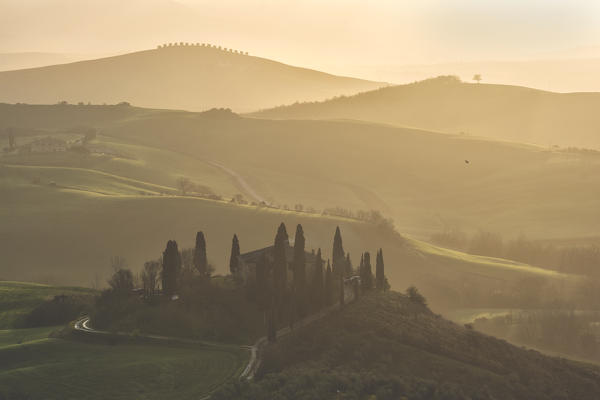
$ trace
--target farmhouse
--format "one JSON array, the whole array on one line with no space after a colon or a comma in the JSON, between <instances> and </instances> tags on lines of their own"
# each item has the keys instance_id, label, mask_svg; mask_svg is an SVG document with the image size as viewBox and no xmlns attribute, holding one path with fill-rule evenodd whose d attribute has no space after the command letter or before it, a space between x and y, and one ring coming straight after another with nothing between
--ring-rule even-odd
<instances>
[{"instance_id":1,"label":"farmhouse","mask_svg":"<svg viewBox=\"0 0 600 400\"><path fill-rule=\"evenodd\" d=\"M51 137L45 137L31 142L28 146L30 151L36 153L61 152L67 150L67 145L66 141L59 139Z\"/></svg>"},{"instance_id":2,"label":"farmhouse","mask_svg":"<svg viewBox=\"0 0 600 400\"><path fill-rule=\"evenodd\" d=\"M274 260L273 254L274 246L270 246L242 254L239 257L240 276L245 283L253 282L256 277L256 266L265 256L270 265ZM360 276L354 275L344 278L344 293L345 301L349 302L359 294L360 288ZM305 265L307 282L311 282L315 269L316 255L314 251L305 253ZM292 267L293 265L293 255L294 249L287 241L285 251L289 274L288 272L287 276L290 283L293 279Z\"/></svg>"},{"instance_id":3,"label":"farmhouse","mask_svg":"<svg viewBox=\"0 0 600 400\"><path fill-rule=\"evenodd\" d=\"M272 263L274 259L273 255L274 245L239 255L240 276L246 282L254 280L256 275L256 265L262 258L264 254L268 262ZM315 267L316 256L314 252L305 252L305 258L306 274L307 278L311 278ZM293 264L293 248L287 241L285 250L287 263L290 270ZM288 280L291 280L293 275L288 272Z\"/></svg>"}]
</instances>

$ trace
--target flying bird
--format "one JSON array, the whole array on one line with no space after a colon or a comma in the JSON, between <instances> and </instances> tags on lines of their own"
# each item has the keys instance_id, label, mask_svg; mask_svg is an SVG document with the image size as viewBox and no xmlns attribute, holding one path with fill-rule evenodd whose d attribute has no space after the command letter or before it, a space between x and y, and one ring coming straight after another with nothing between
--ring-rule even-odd
<instances>
[{"instance_id":1,"label":"flying bird","mask_svg":"<svg viewBox=\"0 0 600 400\"><path fill-rule=\"evenodd\" d=\"M466 164L470 164L470 161L469 160L465 160L464 161Z\"/></svg>"}]
</instances>

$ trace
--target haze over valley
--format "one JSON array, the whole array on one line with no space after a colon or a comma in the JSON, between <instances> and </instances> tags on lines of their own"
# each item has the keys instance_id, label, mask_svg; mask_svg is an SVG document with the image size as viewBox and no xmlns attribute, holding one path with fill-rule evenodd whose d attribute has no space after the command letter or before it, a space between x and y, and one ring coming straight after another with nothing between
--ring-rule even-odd
<instances>
[{"instance_id":1,"label":"haze over valley","mask_svg":"<svg viewBox=\"0 0 600 400\"><path fill-rule=\"evenodd\" d=\"M222 4L203 0L102 2L34 1L28 4L6 0L0 24L0 399L391 399L596 399L600 386L600 127L597 76L597 6L581 2L460 2L371 3L308 0L292 4L230 1Z\"/></svg>"}]
</instances>

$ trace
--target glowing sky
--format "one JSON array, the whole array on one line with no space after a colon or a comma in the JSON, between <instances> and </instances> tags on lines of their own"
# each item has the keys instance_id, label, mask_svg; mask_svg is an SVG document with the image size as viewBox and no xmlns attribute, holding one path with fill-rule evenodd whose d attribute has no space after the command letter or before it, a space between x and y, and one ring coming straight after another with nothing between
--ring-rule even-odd
<instances>
[{"instance_id":1,"label":"glowing sky","mask_svg":"<svg viewBox=\"0 0 600 400\"><path fill-rule=\"evenodd\" d=\"M419 0L413 1L391 0L314 0L296 1L274 0L39 0L0 0L0 52L20 52L25 51L94 54L113 54L154 47L158 43L175 41L208 42L247 51L253 54L294 64L322 69L343 69L343 65L393 65L480 60L507 60L541 58L566 58L577 52L600 57L600 0Z\"/></svg>"}]
</instances>

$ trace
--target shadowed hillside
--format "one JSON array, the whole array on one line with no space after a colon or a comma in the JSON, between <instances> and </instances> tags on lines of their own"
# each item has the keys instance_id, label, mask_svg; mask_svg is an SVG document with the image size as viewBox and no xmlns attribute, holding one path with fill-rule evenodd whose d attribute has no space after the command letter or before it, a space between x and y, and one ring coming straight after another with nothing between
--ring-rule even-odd
<instances>
[{"instance_id":1,"label":"shadowed hillside","mask_svg":"<svg viewBox=\"0 0 600 400\"><path fill-rule=\"evenodd\" d=\"M318 103L297 104L259 112L252 115L265 118L290 119L352 119L378 122L457 134L461 133L498 139L539 144L600 148L600 117L596 111L600 106L600 93L555 93L515 86L463 83L452 77L440 77L411 84L389 87L349 97L342 97Z\"/></svg>"},{"instance_id":2,"label":"shadowed hillside","mask_svg":"<svg viewBox=\"0 0 600 400\"><path fill-rule=\"evenodd\" d=\"M384 84L357 79L336 76L312 70L290 66L270 60L206 46L189 45L166 47L107 58L24 70L0 72L0 102L55 103L59 101L110 104L126 101L139 106L179 109L203 110L215 107L225 107L240 111L250 111L300 101L321 100L342 94L351 94L380 87Z\"/></svg>"},{"instance_id":3,"label":"shadowed hillside","mask_svg":"<svg viewBox=\"0 0 600 400\"><path fill-rule=\"evenodd\" d=\"M517 347L503 341L450 322L433 313L411 298L397 292L368 294L346 308L293 333L266 349L260 377L254 382L232 384L216 394L215 399L348 399L364 399L375 398L379 400L406 399L441 400L468 399L595 399L600 388L600 367L546 356L537 352Z\"/></svg>"}]
</instances>

